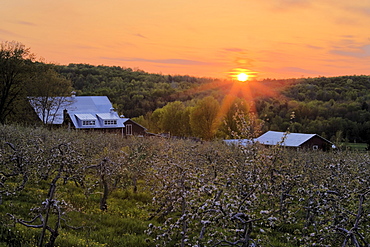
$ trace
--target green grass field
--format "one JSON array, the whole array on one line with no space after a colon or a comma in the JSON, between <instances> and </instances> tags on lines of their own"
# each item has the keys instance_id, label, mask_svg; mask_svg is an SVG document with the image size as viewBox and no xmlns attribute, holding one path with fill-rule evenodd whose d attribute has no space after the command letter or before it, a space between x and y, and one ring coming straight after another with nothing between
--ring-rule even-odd
<instances>
[{"instance_id":1,"label":"green grass field","mask_svg":"<svg viewBox=\"0 0 370 247\"><path fill-rule=\"evenodd\" d=\"M358 151L366 151L367 147L367 144L365 143L348 143L344 144L345 146L350 148L351 150Z\"/></svg>"}]
</instances>

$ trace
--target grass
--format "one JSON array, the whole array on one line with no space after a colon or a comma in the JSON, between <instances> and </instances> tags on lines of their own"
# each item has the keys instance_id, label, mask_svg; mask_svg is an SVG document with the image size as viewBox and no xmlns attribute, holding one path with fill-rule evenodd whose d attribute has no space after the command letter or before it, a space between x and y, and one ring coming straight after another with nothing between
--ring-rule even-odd
<instances>
[{"instance_id":1,"label":"grass","mask_svg":"<svg viewBox=\"0 0 370 247\"><path fill-rule=\"evenodd\" d=\"M344 144L345 147L349 147L351 150L356 151L366 151L367 149L367 144L365 143L348 143Z\"/></svg>"},{"instance_id":2,"label":"grass","mask_svg":"<svg viewBox=\"0 0 370 247\"><path fill-rule=\"evenodd\" d=\"M147 236L144 232L149 224L146 206L150 201L151 197L145 192L132 193L132 189L118 189L111 193L108 202L108 209L106 212L99 210L99 193L95 193L90 196L85 196L82 188L76 187L71 183L63 186L59 186L57 195L58 199L67 202L67 206L64 208L65 214L63 218L62 224L59 230L60 234L56 241L56 246L94 247L109 246L149 246L147 240ZM28 189L23 190L19 195L11 198L3 198L3 202L0 206L0 246L8 246L1 244L6 243L10 246L31 246L36 245L41 230L28 228L19 224L13 224L11 218L5 213L11 213L20 218L26 220L32 219L34 214L31 210L41 206L41 203L46 197L48 189L45 185L42 190L35 184ZM50 226L54 227L55 217L50 217ZM75 227L79 229L72 229L70 226ZM35 222L35 224L40 224L40 222Z\"/></svg>"}]
</instances>

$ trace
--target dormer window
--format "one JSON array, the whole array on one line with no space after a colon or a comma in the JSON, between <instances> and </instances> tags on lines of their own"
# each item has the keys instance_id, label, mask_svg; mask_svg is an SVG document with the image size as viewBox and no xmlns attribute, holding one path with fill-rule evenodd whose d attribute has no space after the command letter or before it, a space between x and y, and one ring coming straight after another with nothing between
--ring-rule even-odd
<instances>
[{"instance_id":1,"label":"dormer window","mask_svg":"<svg viewBox=\"0 0 370 247\"><path fill-rule=\"evenodd\" d=\"M96 125L96 121L97 119L92 114L86 113L78 113L74 115L76 117L78 121L80 126L83 127L95 127Z\"/></svg>"},{"instance_id":2,"label":"dormer window","mask_svg":"<svg viewBox=\"0 0 370 247\"><path fill-rule=\"evenodd\" d=\"M117 124L117 120L104 120L104 125L116 125Z\"/></svg>"},{"instance_id":3,"label":"dormer window","mask_svg":"<svg viewBox=\"0 0 370 247\"><path fill-rule=\"evenodd\" d=\"M95 121L93 120L84 120L83 122L82 120L82 125L85 126L95 126Z\"/></svg>"}]
</instances>

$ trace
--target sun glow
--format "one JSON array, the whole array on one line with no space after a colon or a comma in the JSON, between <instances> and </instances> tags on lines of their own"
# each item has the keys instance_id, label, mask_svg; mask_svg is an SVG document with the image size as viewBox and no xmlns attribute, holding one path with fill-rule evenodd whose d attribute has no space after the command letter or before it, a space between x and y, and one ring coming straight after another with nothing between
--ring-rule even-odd
<instances>
[{"instance_id":1,"label":"sun glow","mask_svg":"<svg viewBox=\"0 0 370 247\"><path fill-rule=\"evenodd\" d=\"M216 118L217 119L213 125L215 132L223 122L224 118L237 99L241 99L246 104L248 111L254 114L256 113L256 109L255 100L261 97L281 98L283 96L279 93L285 85L281 85L277 83L266 80L259 81L256 79L258 72L242 68L236 68L225 73L228 73L229 80L216 80L206 84L201 84L197 87L185 90L183 94L196 94L200 92L204 92L210 90L219 89L224 95L218 112ZM246 84L245 81L249 81Z\"/></svg>"},{"instance_id":2,"label":"sun glow","mask_svg":"<svg viewBox=\"0 0 370 247\"><path fill-rule=\"evenodd\" d=\"M256 79L258 72L252 71L248 69L244 68L235 68L227 72L232 80L236 80L242 82L248 81L252 81Z\"/></svg>"},{"instance_id":3,"label":"sun glow","mask_svg":"<svg viewBox=\"0 0 370 247\"><path fill-rule=\"evenodd\" d=\"M249 76L245 73L239 73L237 76L238 81L244 82L248 80Z\"/></svg>"}]
</instances>

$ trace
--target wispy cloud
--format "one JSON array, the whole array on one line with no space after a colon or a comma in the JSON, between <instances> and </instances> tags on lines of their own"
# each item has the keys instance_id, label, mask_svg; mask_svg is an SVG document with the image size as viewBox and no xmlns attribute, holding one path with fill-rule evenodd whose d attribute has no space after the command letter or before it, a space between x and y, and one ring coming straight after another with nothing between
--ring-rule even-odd
<instances>
[{"instance_id":1,"label":"wispy cloud","mask_svg":"<svg viewBox=\"0 0 370 247\"><path fill-rule=\"evenodd\" d=\"M317 49L315 50L324 49L322 47L311 45L307 45L305 46L311 49Z\"/></svg>"},{"instance_id":2,"label":"wispy cloud","mask_svg":"<svg viewBox=\"0 0 370 247\"><path fill-rule=\"evenodd\" d=\"M274 2L273 9L276 10L282 10L280 11L293 9L300 8L306 8L310 6L311 4L309 0L279 0Z\"/></svg>"},{"instance_id":3,"label":"wispy cloud","mask_svg":"<svg viewBox=\"0 0 370 247\"><path fill-rule=\"evenodd\" d=\"M361 58L370 57L370 44L369 44L361 46L339 49L334 49L330 51L330 53L339 55L352 57L357 58Z\"/></svg>"},{"instance_id":4,"label":"wispy cloud","mask_svg":"<svg viewBox=\"0 0 370 247\"><path fill-rule=\"evenodd\" d=\"M285 72L293 72L297 73L310 74L315 75L320 74L320 72L315 70L311 70L297 67L284 67L280 69L284 71Z\"/></svg>"},{"instance_id":5,"label":"wispy cloud","mask_svg":"<svg viewBox=\"0 0 370 247\"><path fill-rule=\"evenodd\" d=\"M17 24L25 25L30 26L36 26L36 24L31 22L25 21L16 21Z\"/></svg>"},{"instance_id":6,"label":"wispy cloud","mask_svg":"<svg viewBox=\"0 0 370 247\"><path fill-rule=\"evenodd\" d=\"M0 29L0 34L14 36L20 37L22 36L18 34L4 29Z\"/></svg>"},{"instance_id":7,"label":"wispy cloud","mask_svg":"<svg viewBox=\"0 0 370 247\"><path fill-rule=\"evenodd\" d=\"M89 49L90 50L91 49L95 49L97 48L89 45L74 45L74 48L79 49L84 49L82 50Z\"/></svg>"},{"instance_id":8,"label":"wispy cloud","mask_svg":"<svg viewBox=\"0 0 370 247\"><path fill-rule=\"evenodd\" d=\"M225 48L224 50L228 52L243 52L246 50L239 48Z\"/></svg>"},{"instance_id":9,"label":"wispy cloud","mask_svg":"<svg viewBox=\"0 0 370 247\"><path fill-rule=\"evenodd\" d=\"M133 35L141 38L147 39L147 37L139 33L137 33Z\"/></svg>"},{"instance_id":10,"label":"wispy cloud","mask_svg":"<svg viewBox=\"0 0 370 247\"><path fill-rule=\"evenodd\" d=\"M211 63L209 63L200 61L184 59L147 59L143 58L127 57L121 57L117 58L111 57L100 57L103 59L111 60L126 61L145 62L151 63L168 64L187 65L207 65Z\"/></svg>"},{"instance_id":11,"label":"wispy cloud","mask_svg":"<svg viewBox=\"0 0 370 247\"><path fill-rule=\"evenodd\" d=\"M4 34L13 35L15 34L9 31L8 30L0 29L0 33Z\"/></svg>"},{"instance_id":12,"label":"wispy cloud","mask_svg":"<svg viewBox=\"0 0 370 247\"><path fill-rule=\"evenodd\" d=\"M350 11L356 14L365 15L363 16L369 17L370 15L370 7L363 7L355 6L357 7L351 6L349 6L345 9L348 11Z\"/></svg>"}]
</instances>

